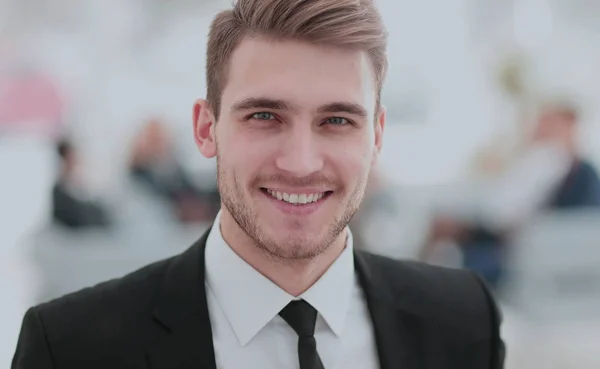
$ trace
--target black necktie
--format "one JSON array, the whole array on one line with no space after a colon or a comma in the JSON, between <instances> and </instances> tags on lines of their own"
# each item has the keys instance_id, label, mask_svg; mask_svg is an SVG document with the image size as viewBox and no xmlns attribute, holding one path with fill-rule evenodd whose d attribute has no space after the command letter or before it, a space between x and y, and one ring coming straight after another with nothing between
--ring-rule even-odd
<instances>
[{"instance_id":1,"label":"black necktie","mask_svg":"<svg viewBox=\"0 0 600 369\"><path fill-rule=\"evenodd\" d=\"M318 355L316 348L316 341L314 337L315 325L316 324L317 312L310 304L303 300L290 302L279 314L294 330L299 335L298 344L298 352L300 369L324 369L323 365Z\"/></svg>"}]
</instances>

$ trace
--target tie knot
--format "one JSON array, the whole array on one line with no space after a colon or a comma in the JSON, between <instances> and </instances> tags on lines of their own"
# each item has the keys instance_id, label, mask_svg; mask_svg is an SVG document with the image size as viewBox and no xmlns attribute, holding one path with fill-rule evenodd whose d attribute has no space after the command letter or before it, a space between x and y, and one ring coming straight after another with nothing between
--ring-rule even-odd
<instances>
[{"instance_id":1,"label":"tie knot","mask_svg":"<svg viewBox=\"0 0 600 369\"><path fill-rule=\"evenodd\" d=\"M312 337L314 334L317 315L317 311L310 304L303 300L297 300L289 303L285 308L281 310L279 314L294 330L300 337Z\"/></svg>"}]
</instances>

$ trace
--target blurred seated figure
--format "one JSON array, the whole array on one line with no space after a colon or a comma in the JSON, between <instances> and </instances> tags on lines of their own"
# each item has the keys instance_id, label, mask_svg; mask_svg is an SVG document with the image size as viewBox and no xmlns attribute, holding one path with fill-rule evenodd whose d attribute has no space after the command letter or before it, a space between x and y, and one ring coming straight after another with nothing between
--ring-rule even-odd
<instances>
[{"instance_id":1,"label":"blurred seated figure","mask_svg":"<svg viewBox=\"0 0 600 369\"><path fill-rule=\"evenodd\" d=\"M177 158L175 154L171 139L164 125L157 120L152 120L144 126L134 145L129 168L130 175L139 183L156 195L168 201L171 205L177 219L185 223L202 221L213 218L219 210L220 198L216 189L212 191L202 191L195 185Z\"/></svg>"},{"instance_id":2,"label":"blurred seated figure","mask_svg":"<svg viewBox=\"0 0 600 369\"><path fill-rule=\"evenodd\" d=\"M499 175L492 178L486 178L477 182L476 187L469 191L470 198L464 202L468 204L458 211L437 215L433 223L432 232L423 257L426 258L434 244L443 239L453 239L463 250L463 266L481 274L492 287L497 285L504 270L505 249L509 238L533 217L545 210L556 210L586 207L600 207L600 181L597 173L593 166L579 154L577 144L578 122L578 114L575 108L567 104L549 104L540 109L535 127L520 157ZM467 196L458 201L463 201Z\"/></svg>"},{"instance_id":3,"label":"blurred seated figure","mask_svg":"<svg viewBox=\"0 0 600 369\"><path fill-rule=\"evenodd\" d=\"M85 188L80 181L78 177L77 170L78 160L77 153L70 141L64 139L57 143L57 151L60 161L60 167L59 176L52 190L52 216L54 223L73 229L102 228L110 226L111 222L110 218L104 206L96 201L89 199Z\"/></svg>"}]
</instances>

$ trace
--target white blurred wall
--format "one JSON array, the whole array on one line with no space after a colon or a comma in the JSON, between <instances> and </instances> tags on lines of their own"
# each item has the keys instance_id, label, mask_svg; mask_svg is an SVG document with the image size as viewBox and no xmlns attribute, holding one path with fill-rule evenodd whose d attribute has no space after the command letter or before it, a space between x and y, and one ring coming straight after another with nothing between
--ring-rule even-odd
<instances>
[{"instance_id":1,"label":"white blurred wall","mask_svg":"<svg viewBox=\"0 0 600 369\"><path fill-rule=\"evenodd\" d=\"M410 1L378 0L390 33L389 57L390 69L383 100L389 107L389 122L382 164L396 181L412 185L446 182L458 178L464 171L466 162L480 145L516 117L510 113L511 107L497 89L496 72L485 59L501 59L488 53L506 51L505 44L522 45L535 60L535 73L527 77L542 89L575 91L592 103L600 96L597 80L598 51L590 47L599 36L588 28L579 28L557 16L545 21L548 9L561 8L543 0L522 0L514 12L497 12L504 15L476 35L475 9L484 5L468 0L448 2L437 0ZM217 10L227 7L229 0L206 0L201 7L185 1L175 2L177 10L152 12L144 9L139 0L119 1L90 0L83 3L62 0L70 9L71 29L39 26L25 38L29 57L60 78L74 107L68 120L86 151L92 182L101 188L112 188L120 177L125 151L136 128L147 118L154 115L166 118L180 135L183 152L189 153L189 163L198 168L212 168L213 164L195 153L191 137L191 106L194 99L204 95L204 60L206 36L210 20ZM586 150L600 157L598 126L594 104L589 102L590 114L583 136ZM396 104L412 91L426 111L416 122L396 111ZM549 21L553 29L552 46L544 33ZM415 166L414 157L421 158Z\"/></svg>"}]
</instances>

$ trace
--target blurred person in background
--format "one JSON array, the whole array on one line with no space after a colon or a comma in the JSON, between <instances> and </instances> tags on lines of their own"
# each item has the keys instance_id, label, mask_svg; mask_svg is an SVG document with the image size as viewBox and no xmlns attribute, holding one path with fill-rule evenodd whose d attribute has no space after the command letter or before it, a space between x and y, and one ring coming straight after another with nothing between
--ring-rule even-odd
<instances>
[{"instance_id":1,"label":"blurred person in background","mask_svg":"<svg viewBox=\"0 0 600 369\"><path fill-rule=\"evenodd\" d=\"M156 195L168 201L171 205L177 218L184 223L210 220L216 215L220 202L218 192L201 191L186 172L176 156L173 141L169 134L165 125L157 119L153 119L143 126L134 144L129 168L130 174L136 181Z\"/></svg>"},{"instance_id":2,"label":"blurred person in background","mask_svg":"<svg viewBox=\"0 0 600 369\"><path fill-rule=\"evenodd\" d=\"M579 130L579 113L574 106L557 104L546 107L542 112L539 125L533 137L533 142L554 142L565 150L568 160L567 172L561 179L557 188L552 192L549 201L545 204L552 209L568 209L580 207L600 207L600 180L597 172L593 164L580 154L578 142Z\"/></svg>"},{"instance_id":3,"label":"blurred person in background","mask_svg":"<svg viewBox=\"0 0 600 369\"><path fill-rule=\"evenodd\" d=\"M490 293L479 277L469 272L386 258L355 249L348 223L361 204L371 169L377 164L383 141L385 111L379 104L387 67L387 32L373 0L237 0L233 9L220 12L211 24L207 50L207 98L193 104L194 136L202 156L217 159L218 183L222 206L213 226L188 251L125 276L30 309L25 316L13 363L14 369L185 368L397 369L501 369L504 361L504 346L500 336L500 314Z\"/></svg>"},{"instance_id":4,"label":"blurred person in background","mask_svg":"<svg viewBox=\"0 0 600 369\"><path fill-rule=\"evenodd\" d=\"M458 243L463 252L463 267L479 272L494 288L501 281L505 268L504 263L507 245L512 235L525 225L529 219L544 211L600 206L600 181L594 166L580 155L578 144L579 116L577 108L572 104L560 101L542 104L538 110L536 123L518 159L504 168L494 161L494 168L502 170L500 174L485 179L476 183L483 189L466 202L471 204L457 212L436 214L429 239L424 248L423 258L427 259L440 241L451 239Z\"/></svg>"},{"instance_id":5,"label":"blurred person in background","mask_svg":"<svg viewBox=\"0 0 600 369\"><path fill-rule=\"evenodd\" d=\"M106 228L111 225L111 218L106 208L101 202L90 199L89 194L81 180L79 169L79 159L78 154L71 141L67 139L62 139L57 142L56 149L60 163L58 178L52 189L52 217L55 223L72 229Z\"/></svg>"}]
</instances>

